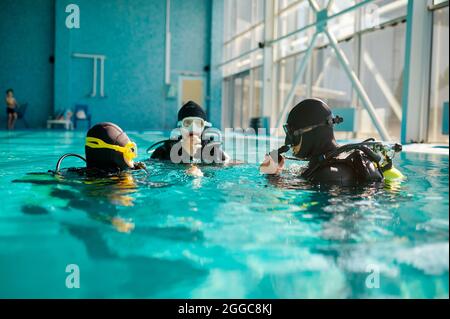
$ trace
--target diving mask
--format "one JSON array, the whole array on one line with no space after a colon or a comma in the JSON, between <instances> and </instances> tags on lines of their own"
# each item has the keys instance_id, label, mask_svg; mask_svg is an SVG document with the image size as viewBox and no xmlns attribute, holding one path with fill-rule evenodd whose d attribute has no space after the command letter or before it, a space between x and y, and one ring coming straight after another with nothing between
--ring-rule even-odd
<instances>
[{"instance_id":1,"label":"diving mask","mask_svg":"<svg viewBox=\"0 0 450 319\"><path fill-rule=\"evenodd\" d=\"M190 133L197 132L203 132L203 130L207 127L212 127L211 123L208 122L198 117L188 117L183 119L183 120L178 122L178 127L182 128L190 132Z\"/></svg>"},{"instance_id":2,"label":"diving mask","mask_svg":"<svg viewBox=\"0 0 450 319\"><path fill-rule=\"evenodd\" d=\"M286 134L286 140L285 144L290 146L297 145L299 144L301 139L302 135L315 129L319 127L326 126L331 126L342 123L344 121L343 118L338 116L334 117L331 114L326 120L324 123L322 123L295 130L289 127L289 124L285 124L283 127Z\"/></svg>"},{"instance_id":3,"label":"diving mask","mask_svg":"<svg viewBox=\"0 0 450 319\"><path fill-rule=\"evenodd\" d=\"M125 161L128 163L132 163L134 159L138 156L138 152L137 145L133 142L128 142L125 146L121 146L109 144L100 139L91 137L87 137L86 140L86 146L91 148L102 149L109 149L122 153Z\"/></svg>"}]
</instances>

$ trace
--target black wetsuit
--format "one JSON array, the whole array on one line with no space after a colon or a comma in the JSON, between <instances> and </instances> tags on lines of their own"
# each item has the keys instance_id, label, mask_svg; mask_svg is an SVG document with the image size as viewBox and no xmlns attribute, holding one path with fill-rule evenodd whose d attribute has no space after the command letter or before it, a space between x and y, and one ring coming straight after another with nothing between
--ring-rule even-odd
<instances>
[{"instance_id":1,"label":"black wetsuit","mask_svg":"<svg viewBox=\"0 0 450 319\"><path fill-rule=\"evenodd\" d=\"M105 177L118 175L125 171L142 170L140 169L146 170L146 165L142 162L134 162L134 167L132 168L127 167L123 169L116 167L112 167L112 166L100 168L94 167L84 167L74 168L74 167L66 169L66 171L71 173L75 173L81 176L92 177ZM59 174L61 170L60 168L62 163L66 158L71 157L75 157L80 159L86 162L86 158L85 160L81 155L69 153L61 156L56 165L56 169L54 171L50 169L49 173L55 174Z\"/></svg>"},{"instance_id":2,"label":"black wetsuit","mask_svg":"<svg viewBox=\"0 0 450 319\"><path fill-rule=\"evenodd\" d=\"M383 182L384 178L382 173L371 159L363 152L359 150L354 150L345 157L343 158L335 158L324 160L319 158L311 160L306 170L302 172L302 177L313 183L320 184L344 186L349 186L364 185Z\"/></svg>"},{"instance_id":3,"label":"black wetsuit","mask_svg":"<svg viewBox=\"0 0 450 319\"><path fill-rule=\"evenodd\" d=\"M123 173L125 172L138 171L145 168L145 164L138 162L140 163L134 163L136 164L134 168L130 168L126 170L114 169L106 169L88 168L84 167L76 168L74 167L66 169L67 172L77 174L81 176L101 178L106 177L114 176L118 176ZM51 171L49 172L55 173L55 171Z\"/></svg>"},{"instance_id":4,"label":"black wetsuit","mask_svg":"<svg viewBox=\"0 0 450 319\"><path fill-rule=\"evenodd\" d=\"M155 150L151 156L152 159L160 160L164 160L171 161L175 163L188 163L196 161L206 164L223 164L228 158L226 154L220 147L220 143L208 141L202 141L202 146L200 150L194 156L190 156L186 154L183 150L181 146L181 141L177 140L168 140L160 143L163 143ZM177 147L173 151L174 158L171 158L171 152L174 147Z\"/></svg>"},{"instance_id":5,"label":"black wetsuit","mask_svg":"<svg viewBox=\"0 0 450 319\"><path fill-rule=\"evenodd\" d=\"M380 156L367 147L367 143L374 140L370 139L360 143L339 146L335 139L333 126L341 123L343 119L334 118L331 110L326 103L318 99L306 99L295 106L289 114L286 127L287 132L285 145L299 145L299 150L295 156L300 159L306 159L309 163L307 169L302 173L302 177L313 183L346 186L368 184L384 181L383 174L378 164L381 160Z\"/></svg>"}]
</instances>

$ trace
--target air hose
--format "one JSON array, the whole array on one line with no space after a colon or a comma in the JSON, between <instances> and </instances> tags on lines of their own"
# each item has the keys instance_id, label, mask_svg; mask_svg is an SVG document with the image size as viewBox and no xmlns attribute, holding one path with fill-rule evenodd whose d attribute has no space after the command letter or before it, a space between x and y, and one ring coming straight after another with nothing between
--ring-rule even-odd
<instances>
[{"instance_id":1,"label":"air hose","mask_svg":"<svg viewBox=\"0 0 450 319\"><path fill-rule=\"evenodd\" d=\"M55 173L58 174L59 174L60 170L60 167L64 159L68 158L69 157L75 157L80 159L86 162L86 159L81 156L77 154L65 154L59 159L56 165Z\"/></svg>"}]
</instances>

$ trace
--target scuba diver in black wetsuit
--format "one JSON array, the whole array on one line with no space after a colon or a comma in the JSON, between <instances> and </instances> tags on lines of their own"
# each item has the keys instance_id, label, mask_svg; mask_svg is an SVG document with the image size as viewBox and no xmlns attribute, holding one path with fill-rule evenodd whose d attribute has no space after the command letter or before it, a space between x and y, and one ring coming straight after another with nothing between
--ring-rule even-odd
<instances>
[{"instance_id":1,"label":"scuba diver in black wetsuit","mask_svg":"<svg viewBox=\"0 0 450 319\"><path fill-rule=\"evenodd\" d=\"M361 143L339 146L335 141L333 126L342 122L342 118L333 116L331 110L323 101L316 99L307 99L298 104L289 114L287 123L284 127L286 134L285 146L270 153L260 167L261 173L272 175L278 174L284 169L285 157L281 156L291 148L296 160L305 160L309 162L307 168L301 173L302 177L311 182L317 184L352 186L383 182L387 180L402 179L403 175L393 167L392 160L395 154L401 151L401 145L389 146L371 139L365 141Z\"/></svg>"},{"instance_id":2,"label":"scuba diver in black wetsuit","mask_svg":"<svg viewBox=\"0 0 450 319\"><path fill-rule=\"evenodd\" d=\"M170 161L176 164L182 163L187 164L191 164L191 175L202 176L201 172L194 164L223 164L228 163L229 157L221 148L221 134L216 130L212 129L212 124L206 121L206 114L202 108L194 102L190 101L180 109L178 116L178 128L179 130L175 136L168 140L162 141L155 144L148 148L147 153L151 153L151 159ZM219 141L214 140L217 136Z\"/></svg>"},{"instance_id":3,"label":"scuba diver in black wetsuit","mask_svg":"<svg viewBox=\"0 0 450 319\"><path fill-rule=\"evenodd\" d=\"M76 154L67 154L62 156L58 161L54 173L58 174L63 160L69 157L78 157L86 162L86 168L72 168L68 170L71 172L76 172L82 175L95 176L101 176L114 175L126 170L134 170L145 169L145 164L133 161L137 156L137 145L131 141L127 135L121 128L114 124L105 122L106 123L100 123L94 126L88 131L86 139L85 150L86 158Z\"/></svg>"},{"instance_id":4,"label":"scuba diver in black wetsuit","mask_svg":"<svg viewBox=\"0 0 450 319\"><path fill-rule=\"evenodd\" d=\"M39 185L55 186L51 190L51 196L68 201L64 209L74 208L85 211L90 217L103 223L110 224L119 232L126 233L133 231L135 225L131 220L122 218L119 214L118 206L126 207L134 205L133 193L137 192L136 182L129 170L143 170L148 174L144 164L134 161L137 156L137 147L120 127L112 123L99 123L88 131L85 144L85 150L86 158L76 154L65 154L58 161L55 170L47 173L29 173L26 179L12 181L16 183L28 183ZM61 169L62 162L69 157L76 157L86 162L86 167ZM26 205L21 209L25 213L47 213L45 206L37 205ZM61 188L56 186L70 186Z\"/></svg>"}]
</instances>

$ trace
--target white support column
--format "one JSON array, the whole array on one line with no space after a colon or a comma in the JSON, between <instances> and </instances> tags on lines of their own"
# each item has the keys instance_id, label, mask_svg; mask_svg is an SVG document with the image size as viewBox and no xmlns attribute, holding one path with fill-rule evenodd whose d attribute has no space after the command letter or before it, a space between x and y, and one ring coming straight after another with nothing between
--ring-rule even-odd
<instances>
[{"instance_id":1,"label":"white support column","mask_svg":"<svg viewBox=\"0 0 450 319\"><path fill-rule=\"evenodd\" d=\"M265 10L264 43L266 44L263 51L263 84L262 93L263 95L261 111L261 116L266 116L270 117L272 109L274 106L274 102L273 98L274 94L274 51L273 53L274 48L273 45L269 44L274 38L274 0L265 0Z\"/></svg>"},{"instance_id":2,"label":"white support column","mask_svg":"<svg viewBox=\"0 0 450 319\"><path fill-rule=\"evenodd\" d=\"M316 12L316 13L320 11L320 7L315 0L308 0L311 8Z\"/></svg>"},{"instance_id":3,"label":"white support column","mask_svg":"<svg viewBox=\"0 0 450 319\"><path fill-rule=\"evenodd\" d=\"M406 45L402 108L403 113L402 130L402 143L419 142L426 140L429 99L429 85L431 58L432 28L433 26L432 13L428 8L428 1L420 0L408 0L408 7Z\"/></svg>"},{"instance_id":4,"label":"white support column","mask_svg":"<svg viewBox=\"0 0 450 319\"><path fill-rule=\"evenodd\" d=\"M355 71L358 78L361 78L362 63L361 58L361 53L363 52L362 43L362 37L361 33L357 33L354 39L354 43L353 47L355 60ZM355 109L356 114L355 119L356 126L355 124L354 130L351 135L353 139L356 139L358 134L357 133L361 125L363 117L363 112L361 112L361 108L359 107L359 103L358 96L354 88L352 86L352 93L351 97L352 105ZM363 10L355 10L355 31L359 32L361 29L363 19L362 15Z\"/></svg>"},{"instance_id":5,"label":"white support column","mask_svg":"<svg viewBox=\"0 0 450 319\"><path fill-rule=\"evenodd\" d=\"M312 98L313 96L313 89L315 85L314 80L314 64L311 64L309 68L306 69L307 73L306 77L307 91L306 97L308 98ZM311 11L310 10L309 17L309 21L312 22L316 19L317 14ZM313 38L316 31L316 30L312 28L313 29L307 30L307 34L309 38ZM326 67L324 65L324 69L322 71L322 75ZM320 78L320 75L317 77Z\"/></svg>"},{"instance_id":6,"label":"white support column","mask_svg":"<svg viewBox=\"0 0 450 319\"><path fill-rule=\"evenodd\" d=\"M327 10L330 11L334 3L334 0L329 0L327 6Z\"/></svg>"}]
</instances>

